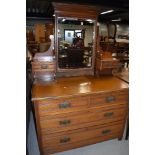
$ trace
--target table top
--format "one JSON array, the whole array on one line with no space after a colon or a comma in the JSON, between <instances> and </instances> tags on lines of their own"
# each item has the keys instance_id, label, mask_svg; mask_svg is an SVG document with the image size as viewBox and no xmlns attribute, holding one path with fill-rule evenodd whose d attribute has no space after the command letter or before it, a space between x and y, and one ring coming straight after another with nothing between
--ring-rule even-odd
<instances>
[{"instance_id":1,"label":"table top","mask_svg":"<svg viewBox=\"0 0 155 155\"><path fill-rule=\"evenodd\" d=\"M122 89L128 89L128 84L125 82L121 80L116 77L110 76L99 77L89 76L81 76L77 77L66 77L60 78L53 82L47 83L37 83L33 85L32 92L32 98L33 102L35 100L47 99L51 98L52 99L57 98L70 96L77 95L82 95L96 93L105 92L114 91Z\"/></svg>"}]
</instances>

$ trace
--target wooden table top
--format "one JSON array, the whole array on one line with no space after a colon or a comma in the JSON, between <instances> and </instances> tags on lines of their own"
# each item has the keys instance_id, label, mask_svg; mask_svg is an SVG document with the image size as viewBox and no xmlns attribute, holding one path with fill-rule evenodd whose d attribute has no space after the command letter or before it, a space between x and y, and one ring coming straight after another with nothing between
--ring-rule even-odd
<instances>
[{"instance_id":1,"label":"wooden table top","mask_svg":"<svg viewBox=\"0 0 155 155\"><path fill-rule=\"evenodd\" d=\"M64 97L76 95L82 95L96 93L112 91L123 89L127 89L128 88L128 84L125 82L115 77L111 76L100 77L88 76L81 76L77 77L65 77L57 79L55 82L40 84L34 84L32 90L32 100L50 99L51 98L52 99L62 97Z\"/></svg>"}]
</instances>

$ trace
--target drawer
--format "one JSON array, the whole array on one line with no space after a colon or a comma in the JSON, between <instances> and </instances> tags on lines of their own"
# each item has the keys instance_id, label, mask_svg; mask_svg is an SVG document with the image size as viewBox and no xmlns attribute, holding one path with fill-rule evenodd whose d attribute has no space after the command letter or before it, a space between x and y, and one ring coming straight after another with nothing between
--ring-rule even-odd
<instances>
[{"instance_id":1,"label":"drawer","mask_svg":"<svg viewBox=\"0 0 155 155\"><path fill-rule=\"evenodd\" d=\"M124 103L122 104L127 104L129 99L128 96L128 90L121 90L123 91L118 91L108 92L96 94L91 96L90 98L90 102L91 106L107 105L114 104L119 103L117 104Z\"/></svg>"},{"instance_id":2,"label":"drawer","mask_svg":"<svg viewBox=\"0 0 155 155\"><path fill-rule=\"evenodd\" d=\"M103 70L105 68L116 68L119 64L119 62L117 61L100 61L101 64L97 64L97 66L101 69L99 70Z\"/></svg>"},{"instance_id":3,"label":"drawer","mask_svg":"<svg viewBox=\"0 0 155 155\"><path fill-rule=\"evenodd\" d=\"M40 117L41 116L48 115L50 114L48 113L53 114L67 112L75 110L77 110L88 107L89 103L89 97L85 97L85 96L83 97L76 97L76 98L74 97L59 99L48 100L38 101L37 104L39 112Z\"/></svg>"},{"instance_id":4,"label":"drawer","mask_svg":"<svg viewBox=\"0 0 155 155\"><path fill-rule=\"evenodd\" d=\"M121 137L120 136L120 133L115 133L107 136L94 138L92 139L80 141L79 143L73 143L68 145L64 145L60 147L61 146L56 147L55 145L55 147L51 147L45 148L43 150L43 155L51 155L51 153L55 153L64 151L77 148L90 145L95 144L99 142L101 142L112 139L117 138Z\"/></svg>"},{"instance_id":5,"label":"drawer","mask_svg":"<svg viewBox=\"0 0 155 155\"><path fill-rule=\"evenodd\" d=\"M55 63L50 63L44 62L46 63L32 63L32 68L33 72L36 71L48 71L46 70L54 71L55 69Z\"/></svg>"},{"instance_id":6,"label":"drawer","mask_svg":"<svg viewBox=\"0 0 155 155\"><path fill-rule=\"evenodd\" d=\"M46 150L51 148L53 150L58 150L64 147L68 146L68 147L72 145L72 144L76 144L77 145L83 141L87 141L87 145L89 141L89 140L96 139L96 138L100 140L101 141L106 140L112 138L119 138L122 133L124 127L122 122L119 122L119 124L110 125L106 126L105 125L89 127L90 128L84 128L79 130L75 130L67 132L63 132L59 134L53 134L43 137L43 142L42 144L44 149Z\"/></svg>"},{"instance_id":7,"label":"drawer","mask_svg":"<svg viewBox=\"0 0 155 155\"><path fill-rule=\"evenodd\" d=\"M89 110L85 110L78 112L73 112L66 114L61 114L53 116L48 115L50 116L41 117L40 120L40 124L41 130L43 134L47 134L55 132L59 132L64 131L76 129L90 126L103 124L106 123L113 122L125 119L127 114L127 105L114 105L116 106L105 108L94 108Z\"/></svg>"}]
</instances>

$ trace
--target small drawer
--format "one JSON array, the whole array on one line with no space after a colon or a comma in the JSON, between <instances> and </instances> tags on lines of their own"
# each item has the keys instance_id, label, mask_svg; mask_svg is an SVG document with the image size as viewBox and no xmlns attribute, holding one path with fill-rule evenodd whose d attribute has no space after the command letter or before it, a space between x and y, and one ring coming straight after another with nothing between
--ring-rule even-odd
<instances>
[{"instance_id":1,"label":"small drawer","mask_svg":"<svg viewBox=\"0 0 155 155\"><path fill-rule=\"evenodd\" d=\"M33 72L36 71L40 71L41 70L43 71L48 70L52 70L50 71L55 70L55 64L53 63L40 63L38 64L33 64L32 67Z\"/></svg>"},{"instance_id":2,"label":"small drawer","mask_svg":"<svg viewBox=\"0 0 155 155\"><path fill-rule=\"evenodd\" d=\"M102 108L96 108L88 110L84 110L79 112L75 112L66 114L60 114L53 116L45 116L40 118L40 126L43 134L47 134L55 132L59 132L76 129L90 126L104 124L104 123L108 123L116 121L124 120L127 114L127 105L119 105L121 106L116 105L112 107L114 108L106 108L108 109Z\"/></svg>"},{"instance_id":3,"label":"small drawer","mask_svg":"<svg viewBox=\"0 0 155 155\"><path fill-rule=\"evenodd\" d=\"M90 127L77 130L70 131L66 132L62 132L58 134L52 134L45 136L43 136L43 148L47 149L48 148L59 148L63 147L67 145L70 145L74 143L78 145L81 141L88 141L92 139L99 138L100 138L100 141L103 141L105 137L105 139L115 136L117 138L122 133L123 129L123 123L119 122L119 124L111 124L107 126L108 125L103 125Z\"/></svg>"},{"instance_id":4,"label":"small drawer","mask_svg":"<svg viewBox=\"0 0 155 155\"><path fill-rule=\"evenodd\" d=\"M129 99L128 98L128 90L123 90L125 91L117 91L109 92L101 93L94 95L90 97L90 104L93 106L104 105L106 105L104 104L109 105L113 103L120 103L118 104L122 103L127 104Z\"/></svg>"},{"instance_id":5,"label":"small drawer","mask_svg":"<svg viewBox=\"0 0 155 155\"><path fill-rule=\"evenodd\" d=\"M38 101L37 105L38 105L39 112L40 116L47 115L48 115L48 113L62 112L76 110L88 107L89 103L89 98L87 97L80 97L76 98L75 97L71 98L67 98L59 99L48 100Z\"/></svg>"}]
</instances>

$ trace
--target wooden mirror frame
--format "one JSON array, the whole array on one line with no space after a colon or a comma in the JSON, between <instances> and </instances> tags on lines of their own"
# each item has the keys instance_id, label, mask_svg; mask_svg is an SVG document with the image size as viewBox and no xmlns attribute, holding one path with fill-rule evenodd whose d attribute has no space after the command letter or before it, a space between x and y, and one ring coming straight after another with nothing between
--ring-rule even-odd
<instances>
[{"instance_id":1,"label":"wooden mirror frame","mask_svg":"<svg viewBox=\"0 0 155 155\"><path fill-rule=\"evenodd\" d=\"M109 39L113 39L114 44L116 41L117 26L116 23L109 23L109 22L107 23L107 30L108 30L108 41L109 41ZM113 26L113 29L115 29L113 30L114 33L112 34L112 36L110 35L111 34L111 30L110 27L112 27ZM112 38L111 38L112 37Z\"/></svg>"},{"instance_id":2,"label":"wooden mirror frame","mask_svg":"<svg viewBox=\"0 0 155 155\"><path fill-rule=\"evenodd\" d=\"M94 69L95 59L96 47L97 41L96 43L97 33L97 19L98 15L101 11L101 8L94 6L86 5L82 5L70 3L57 3L53 2L55 17L55 48L56 60L57 76L72 76L89 75L94 75ZM92 66L88 68L67 69L62 69L58 67L58 31L58 17L65 17L74 18L85 19L89 19L94 20L94 33L93 44L92 61Z\"/></svg>"}]
</instances>

